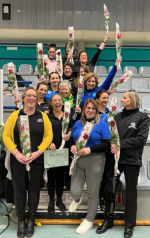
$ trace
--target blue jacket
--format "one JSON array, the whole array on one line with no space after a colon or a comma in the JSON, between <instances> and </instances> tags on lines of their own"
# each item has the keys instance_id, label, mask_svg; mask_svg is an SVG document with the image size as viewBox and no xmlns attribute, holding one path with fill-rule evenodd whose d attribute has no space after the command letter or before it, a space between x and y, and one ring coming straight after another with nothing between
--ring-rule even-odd
<instances>
[{"instance_id":1,"label":"blue jacket","mask_svg":"<svg viewBox=\"0 0 150 238\"><path fill-rule=\"evenodd\" d=\"M97 87L93 89L89 92L86 90L84 90L84 93L81 104L81 107L83 107L85 102L88 98L94 99L96 95L96 93L101 89L109 90L107 89L109 89L115 75L117 71L117 67L115 64L107 76L105 80L101 86L99 87Z\"/></svg>"}]
</instances>

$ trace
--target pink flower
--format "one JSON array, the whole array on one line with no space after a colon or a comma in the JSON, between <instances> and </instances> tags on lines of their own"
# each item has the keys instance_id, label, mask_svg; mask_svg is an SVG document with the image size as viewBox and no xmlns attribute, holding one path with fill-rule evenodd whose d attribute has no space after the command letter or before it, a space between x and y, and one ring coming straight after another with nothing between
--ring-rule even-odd
<instances>
[{"instance_id":1,"label":"pink flower","mask_svg":"<svg viewBox=\"0 0 150 238\"><path fill-rule=\"evenodd\" d=\"M30 146L30 143L25 144L28 146Z\"/></svg>"},{"instance_id":2,"label":"pink flower","mask_svg":"<svg viewBox=\"0 0 150 238\"><path fill-rule=\"evenodd\" d=\"M123 77L122 79L119 80L122 84L124 81Z\"/></svg>"},{"instance_id":3,"label":"pink flower","mask_svg":"<svg viewBox=\"0 0 150 238\"><path fill-rule=\"evenodd\" d=\"M88 134L85 133L83 137L84 139L88 139Z\"/></svg>"},{"instance_id":4,"label":"pink flower","mask_svg":"<svg viewBox=\"0 0 150 238\"><path fill-rule=\"evenodd\" d=\"M104 9L106 10L103 12L107 13L108 11L108 9Z\"/></svg>"},{"instance_id":5,"label":"pink flower","mask_svg":"<svg viewBox=\"0 0 150 238\"><path fill-rule=\"evenodd\" d=\"M27 126L26 131L29 131L29 128Z\"/></svg>"},{"instance_id":6,"label":"pink flower","mask_svg":"<svg viewBox=\"0 0 150 238\"><path fill-rule=\"evenodd\" d=\"M83 85L81 84L80 83L78 87L80 88L83 88Z\"/></svg>"},{"instance_id":7,"label":"pink flower","mask_svg":"<svg viewBox=\"0 0 150 238\"><path fill-rule=\"evenodd\" d=\"M117 37L118 39L121 38L121 34L118 34Z\"/></svg>"},{"instance_id":8,"label":"pink flower","mask_svg":"<svg viewBox=\"0 0 150 238\"><path fill-rule=\"evenodd\" d=\"M39 54L43 54L43 51L41 50L39 50Z\"/></svg>"},{"instance_id":9,"label":"pink flower","mask_svg":"<svg viewBox=\"0 0 150 238\"><path fill-rule=\"evenodd\" d=\"M110 124L112 127L115 126L115 121L111 121Z\"/></svg>"},{"instance_id":10,"label":"pink flower","mask_svg":"<svg viewBox=\"0 0 150 238\"><path fill-rule=\"evenodd\" d=\"M19 130L20 132L24 130L24 126L19 126Z\"/></svg>"},{"instance_id":11,"label":"pink flower","mask_svg":"<svg viewBox=\"0 0 150 238\"><path fill-rule=\"evenodd\" d=\"M8 70L10 74L13 74L14 73L13 70Z\"/></svg>"},{"instance_id":12,"label":"pink flower","mask_svg":"<svg viewBox=\"0 0 150 238\"><path fill-rule=\"evenodd\" d=\"M56 52L58 53L56 54L60 56L60 52Z\"/></svg>"},{"instance_id":13,"label":"pink flower","mask_svg":"<svg viewBox=\"0 0 150 238\"><path fill-rule=\"evenodd\" d=\"M70 32L69 37L72 37L72 33L71 34Z\"/></svg>"},{"instance_id":14,"label":"pink flower","mask_svg":"<svg viewBox=\"0 0 150 238\"><path fill-rule=\"evenodd\" d=\"M115 111L116 109L116 107L114 106L112 106L112 110Z\"/></svg>"},{"instance_id":15,"label":"pink flower","mask_svg":"<svg viewBox=\"0 0 150 238\"><path fill-rule=\"evenodd\" d=\"M65 112L65 117L68 117L69 115L69 113L67 112Z\"/></svg>"}]
</instances>

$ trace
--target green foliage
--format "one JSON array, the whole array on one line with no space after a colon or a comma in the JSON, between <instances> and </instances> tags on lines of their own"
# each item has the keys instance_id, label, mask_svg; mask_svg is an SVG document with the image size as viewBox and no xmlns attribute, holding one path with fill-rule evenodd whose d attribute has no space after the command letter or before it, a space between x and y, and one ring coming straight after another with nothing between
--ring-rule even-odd
<instances>
[{"instance_id":1,"label":"green foliage","mask_svg":"<svg viewBox=\"0 0 150 238\"><path fill-rule=\"evenodd\" d=\"M62 130L64 134L65 134L68 127L68 123L66 119L63 119L62 126Z\"/></svg>"},{"instance_id":2,"label":"green foliage","mask_svg":"<svg viewBox=\"0 0 150 238\"><path fill-rule=\"evenodd\" d=\"M77 102L79 106L81 102L82 92L82 88L78 88L78 93Z\"/></svg>"},{"instance_id":3,"label":"green foliage","mask_svg":"<svg viewBox=\"0 0 150 238\"><path fill-rule=\"evenodd\" d=\"M38 67L39 76L43 75L43 59L41 57L39 60L38 58L37 69Z\"/></svg>"},{"instance_id":4,"label":"green foliage","mask_svg":"<svg viewBox=\"0 0 150 238\"><path fill-rule=\"evenodd\" d=\"M7 76L9 83L11 87L14 86L15 80L15 75L11 74L8 74Z\"/></svg>"},{"instance_id":5,"label":"green foliage","mask_svg":"<svg viewBox=\"0 0 150 238\"><path fill-rule=\"evenodd\" d=\"M44 70L44 77L46 80L49 76L49 71L45 65Z\"/></svg>"},{"instance_id":6,"label":"green foliage","mask_svg":"<svg viewBox=\"0 0 150 238\"><path fill-rule=\"evenodd\" d=\"M74 41L70 39L69 40L68 42L69 46L70 51L71 50L74 44Z\"/></svg>"},{"instance_id":7,"label":"green foliage","mask_svg":"<svg viewBox=\"0 0 150 238\"><path fill-rule=\"evenodd\" d=\"M27 137L27 135L22 135L21 134L20 139L21 144L23 144L25 141Z\"/></svg>"},{"instance_id":8,"label":"green foliage","mask_svg":"<svg viewBox=\"0 0 150 238\"><path fill-rule=\"evenodd\" d=\"M83 142L81 141L79 142L77 142L76 145L77 151L80 151L83 147Z\"/></svg>"}]
</instances>

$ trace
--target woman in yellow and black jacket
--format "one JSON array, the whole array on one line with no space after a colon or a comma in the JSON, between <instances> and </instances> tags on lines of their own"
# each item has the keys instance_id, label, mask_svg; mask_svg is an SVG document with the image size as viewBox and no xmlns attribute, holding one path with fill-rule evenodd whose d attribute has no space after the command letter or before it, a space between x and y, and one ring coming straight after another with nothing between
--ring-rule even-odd
<instances>
[{"instance_id":1,"label":"woman in yellow and black jacket","mask_svg":"<svg viewBox=\"0 0 150 238\"><path fill-rule=\"evenodd\" d=\"M5 145L10 152L10 161L12 177L12 180L14 188L14 195L15 205L17 213L18 219L18 231L17 233L18 237L25 237L23 236L31 237L34 233L34 223L35 215L37 208L39 200L39 196L40 182L42 178L44 169L44 157L43 153L47 148L50 144L53 136L51 123L48 118L46 114L36 109L37 96L35 88L29 87L24 91L22 95L22 99L24 107L22 110L18 110L12 113L8 119L6 123L3 135L3 140ZM27 158L22 154L21 148L18 128L17 123L17 118L21 115L28 115L30 135L31 145L31 157ZM28 196L29 214L27 226L25 231L25 220L24 218L25 212L26 190L28 190ZM30 179L28 178L28 174L26 170L26 164L30 164Z\"/></svg>"}]
</instances>

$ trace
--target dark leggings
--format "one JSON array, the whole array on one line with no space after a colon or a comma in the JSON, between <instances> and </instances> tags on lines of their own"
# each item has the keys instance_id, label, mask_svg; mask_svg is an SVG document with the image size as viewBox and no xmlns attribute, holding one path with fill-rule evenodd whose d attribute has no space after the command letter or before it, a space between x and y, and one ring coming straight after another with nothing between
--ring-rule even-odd
<instances>
[{"instance_id":1,"label":"dark leggings","mask_svg":"<svg viewBox=\"0 0 150 238\"><path fill-rule=\"evenodd\" d=\"M29 172L30 174L30 178L29 180L28 173L26 170L26 166L16 161L16 163L11 163L12 180L14 188L14 199L18 218L19 222L24 220L25 211L26 191L27 189L28 193L28 197L29 215L29 220L30 220L34 221L35 215L38 205L39 201L39 197L40 183L43 175L44 169L44 165L33 162L30 165L31 168Z\"/></svg>"}]
</instances>

